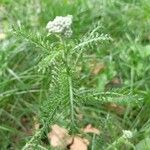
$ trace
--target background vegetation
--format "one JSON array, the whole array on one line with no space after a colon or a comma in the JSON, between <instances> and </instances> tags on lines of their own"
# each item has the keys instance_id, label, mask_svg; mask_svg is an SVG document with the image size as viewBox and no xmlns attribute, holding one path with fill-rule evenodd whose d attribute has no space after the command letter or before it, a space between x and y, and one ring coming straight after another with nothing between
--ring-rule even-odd
<instances>
[{"instance_id":1,"label":"background vegetation","mask_svg":"<svg viewBox=\"0 0 150 150\"><path fill-rule=\"evenodd\" d=\"M111 148L112 149L133 149L146 150L150 149L149 145L144 143L150 142L150 99L150 16L150 5L149 0L46 0L1 0L0 5L0 105L0 149L29 149L29 145L34 149L51 149L49 142L47 139L48 127L53 124L58 124L68 129L71 135L82 134L80 130L88 124L91 124L100 130L100 135L82 135L92 141L88 148L94 150ZM64 43L54 36L47 37L46 25L49 20L53 20L57 16L65 16L69 14L73 16L73 23L72 27L73 35L70 39L63 39ZM133 138L128 141L117 141L122 135L122 130L129 130L133 132ZM35 124L39 124L40 128L35 130ZM79 115L83 116L83 120L79 120ZM62 57L62 49L65 50Z\"/></svg>"}]
</instances>

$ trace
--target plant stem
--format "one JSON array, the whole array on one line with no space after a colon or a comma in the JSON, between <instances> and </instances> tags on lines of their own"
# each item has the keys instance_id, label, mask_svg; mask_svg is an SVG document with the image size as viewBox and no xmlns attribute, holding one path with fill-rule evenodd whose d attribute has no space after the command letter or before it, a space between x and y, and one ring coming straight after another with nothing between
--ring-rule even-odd
<instances>
[{"instance_id":1,"label":"plant stem","mask_svg":"<svg viewBox=\"0 0 150 150\"><path fill-rule=\"evenodd\" d=\"M69 91L70 99L71 113L71 119L73 125L74 123L74 105L73 107L74 103L73 93L72 82L70 75L68 78L69 84Z\"/></svg>"}]
</instances>

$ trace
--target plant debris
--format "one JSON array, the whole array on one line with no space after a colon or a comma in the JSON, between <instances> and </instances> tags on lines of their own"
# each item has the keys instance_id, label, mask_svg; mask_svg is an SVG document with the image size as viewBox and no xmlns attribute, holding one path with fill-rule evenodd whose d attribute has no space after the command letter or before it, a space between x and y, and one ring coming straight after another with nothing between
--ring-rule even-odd
<instances>
[{"instance_id":1,"label":"plant debris","mask_svg":"<svg viewBox=\"0 0 150 150\"><path fill-rule=\"evenodd\" d=\"M70 146L69 149L72 150L88 150L89 141L87 139L79 137L80 136L76 136L73 138L73 142Z\"/></svg>"},{"instance_id":2,"label":"plant debris","mask_svg":"<svg viewBox=\"0 0 150 150\"><path fill-rule=\"evenodd\" d=\"M93 75L97 75L103 71L105 67L106 66L102 63L98 63L94 62L91 67L91 72Z\"/></svg>"},{"instance_id":3,"label":"plant debris","mask_svg":"<svg viewBox=\"0 0 150 150\"><path fill-rule=\"evenodd\" d=\"M73 136L69 135L68 130L65 130L67 129L61 127L56 124L51 126L52 130L49 134L48 132L48 138L50 141L51 146L55 148L59 148L63 149L68 148L70 150L88 150L89 141L87 139L77 136ZM96 132L95 130L94 132Z\"/></svg>"},{"instance_id":4,"label":"plant debris","mask_svg":"<svg viewBox=\"0 0 150 150\"><path fill-rule=\"evenodd\" d=\"M84 133L93 133L99 135L100 133L100 131L96 128L95 128L90 124L88 124L83 130Z\"/></svg>"},{"instance_id":5,"label":"plant debris","mask_svg":"<svg viewBox=\"0 0 150 150\"><path fill-rule=\"evenodd\" d=\"M118 105L114 103L109 103L105 104L106 109L108 109L108 110L116 113L120 115L124 114L125 110L125 107Z\"/></svg>"},{"instance_id":6,"label":"plant debris","mask_svg":"<svg viewBox=\"0 0 150 150\"><path fill-rule=\"evenodd\" d=\"M52 147L56 147L63 148L67 147L67 145L70 145L72 143L73 139L68 133L68 131L66 129L59 126L55 124L56 125L53 125L51 126L52 130L48 135L48 140L49 138Z\"/></svg>"}]
</instances>

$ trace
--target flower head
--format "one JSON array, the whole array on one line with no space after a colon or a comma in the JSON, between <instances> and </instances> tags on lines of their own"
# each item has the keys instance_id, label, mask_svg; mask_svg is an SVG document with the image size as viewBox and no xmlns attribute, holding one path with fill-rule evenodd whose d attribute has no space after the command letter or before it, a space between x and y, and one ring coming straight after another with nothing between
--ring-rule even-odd
<instances>
[{"instance_id":1,"label":"flower head","mask_svg":"<svg viewBox=\"0 0 150 150\"><path fill-rule=\"evenodd\" d=\"M49 21L46 27L48 29L49 33L55 34L59 34L63 35L67 37L70 37L72 35L72 31L71 26L73 17L71 16L73 15L68 15L64 17L62 16L57 16L53 21Z\"/></svg>"},{"instance_id":2,"label":"flower head","mask_svg":"<svg viewBox=\"0 0 150 150\"><path fill-rule=\"evenodd\" d=\"M133 133L129 130L123 130L123 137L127 139L129 139L133 137Z\"/></svg>"}]
</instances>

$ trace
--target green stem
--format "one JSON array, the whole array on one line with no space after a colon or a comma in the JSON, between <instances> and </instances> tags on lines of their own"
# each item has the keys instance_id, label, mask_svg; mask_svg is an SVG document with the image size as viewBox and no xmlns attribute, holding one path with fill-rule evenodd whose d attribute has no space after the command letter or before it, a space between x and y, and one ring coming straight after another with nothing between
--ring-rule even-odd
<instances>
[{"instance_id":1,"label":"green stem","mask_svg":"<svg viewBox=\"0 0 150 150\"><path fill-rule=\"evenodd\" d=\"M63 46L63 53L62 57L65 65L66 71L68 77L69 91L69 96L71 111L71 124L74 126L75 121L74 116L74 99L73 92L72 81L70 73L69 63L68 58L67 48L66 44L62 38L63 37L60 37L60 41Z\"/></svg>"},{"instance_id":2,"label":"green stem","mask_svg":"<svg viewBox=\"0 0 150 150\"><path fill-rule=\"evenodd\" d=\"M74 99L73 94L72 81L70 76L68 77L69 85L69 91L70 99L71 113L71 119L73 125L74 123Z\"/></svg>"}]
</instances>

